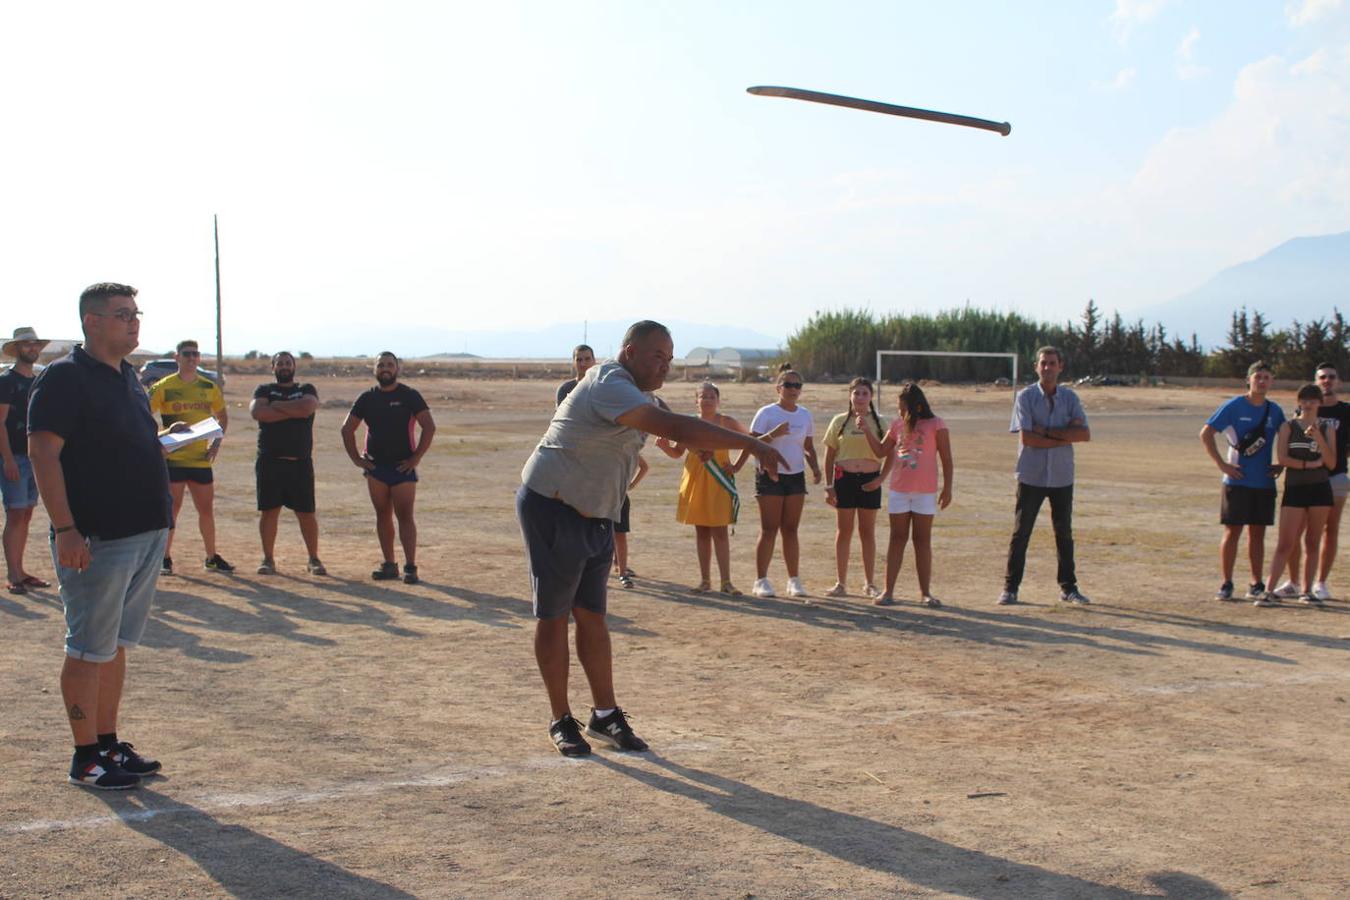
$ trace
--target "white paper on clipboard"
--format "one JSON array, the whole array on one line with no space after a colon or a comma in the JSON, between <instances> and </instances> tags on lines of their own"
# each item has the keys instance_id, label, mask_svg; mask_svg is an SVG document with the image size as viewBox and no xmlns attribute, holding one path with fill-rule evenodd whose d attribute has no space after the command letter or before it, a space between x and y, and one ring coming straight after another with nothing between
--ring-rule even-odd
<instances>
[{"instance_id":1,"label":"white paper on clipboard","mask_svg":"<svg viewBox=\"0 0 1350 900\"><path fill-rule=\"evenodd\" d=\"M191 426L188 430L174 433L166 433L159 438L161 445L170 451L175 451L189 444L204 440L212 440L223 436L223 431L218 421L213 417L209 417Z\"/></svg>"}]
</instances>

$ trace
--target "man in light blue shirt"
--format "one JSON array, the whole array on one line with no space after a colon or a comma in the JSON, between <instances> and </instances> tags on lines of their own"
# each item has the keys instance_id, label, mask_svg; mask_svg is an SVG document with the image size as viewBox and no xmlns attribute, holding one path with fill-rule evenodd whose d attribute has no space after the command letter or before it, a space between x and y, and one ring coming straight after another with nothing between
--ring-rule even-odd
<instances>
[{"instance_id":1,"label":"man in light blue shirt","mask_svg":"<svg viewBox=\"0 0 1350 900\"><path fill-rule=\"evenodd\" d=\"M1072 505L1074 474L1073 443L1090 441L1090 433L1082 404L1071 389L1056 385L1064 364L1060 350L1048 345L1037 350L1038 382L1017 393L1010 431L1021 435L1016 467L1017 489L1014 530L1010 543L1003 591L998 600L999 605L1017 604L1019 587L1024 573L1026 550L1042 503L1049 499L1058 560L1057 576L1061 602L1083 604L1090 602L1077 588L1072 531Z\"/></svg>"}]
</instances>

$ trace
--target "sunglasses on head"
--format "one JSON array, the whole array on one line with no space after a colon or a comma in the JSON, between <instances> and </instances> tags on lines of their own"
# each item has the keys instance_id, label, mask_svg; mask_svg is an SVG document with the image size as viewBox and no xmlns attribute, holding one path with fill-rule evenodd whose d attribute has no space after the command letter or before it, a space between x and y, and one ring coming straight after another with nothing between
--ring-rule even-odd
<instances>
[{"instance_id":1,"label":"sunglasses on head","mask_svg":"<svg viewBox=\"0 0 1350 900\"><path fill-rule=\"evenodd\" d=\"M785 389L801 390L803 387L803 382L791 381L782 382L780 386Z\"/></svg>"}]
</instances>

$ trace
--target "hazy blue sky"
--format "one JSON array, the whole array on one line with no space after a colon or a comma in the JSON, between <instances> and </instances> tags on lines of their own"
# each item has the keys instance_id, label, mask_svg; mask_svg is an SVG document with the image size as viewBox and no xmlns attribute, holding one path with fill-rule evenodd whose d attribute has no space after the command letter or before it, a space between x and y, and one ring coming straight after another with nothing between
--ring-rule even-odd
<instances>
[{"instance_id":1,"label":"hazy blue sky","mask_svg":"<svg viewBox=\"0 0 1350 900\"><path fill-rule=\"evenodd\" d=\"M1117 0L1029 3L633 2L621 3L84 3L7 5L3 17L0 237L10 289L5 318L63 337L75 333L77 291L94 280L126 280L141 288L146 346L214 333L210 214L222 216L227 352L286 346L332 351L473 349L473 330L540 327L557 321L661 318L730 323L782 336L822 307L934 310L966 302L1060 320L1076 315L1089 297L1124 312L1174 296L1292 236L1350 230L1350 3L1334 0L1252 3ZM1010 136L745 94L754 83L796 86L1011 121Z\"/></svg>"}]
</instances>

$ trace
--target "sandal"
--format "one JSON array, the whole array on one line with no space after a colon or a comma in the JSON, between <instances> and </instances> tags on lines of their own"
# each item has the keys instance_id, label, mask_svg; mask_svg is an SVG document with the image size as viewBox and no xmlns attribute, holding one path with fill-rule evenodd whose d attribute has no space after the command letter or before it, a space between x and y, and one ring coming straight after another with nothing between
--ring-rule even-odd
<instances>
[{"instance_id":1,"label":"sandal","mask_svg":"<svg viewBox=\"0 0 1350 900\"><path fill-rule=\"evenodd\" d=\"M25 575L21 582L22 586L41 589L50 588L51 584L48 582L31 575Z\"/></svg>"},{"instance_id":2,"label":"sandal","mask_svg":"<svg viewBox=\"0 0 1350 900\"><path fill-rule=\"evenodd\" d=\"M705 579L692 589L692 593L705 593L711 590L711 583Z\"/></svg>"},{"instance_id":3,"label":"sandal","mask_svg":"<svg viewBox=\"0 0 1350 900\"><path fill-rule=\"evenodd\" d=\"M720 592L725 595L732 596L742 596L742 592L730 581L726 581L721 584Z\"/></svg>"},{"instance_id":4,"label":"sandal","mask_svg":"<svg viewBox=\"0 0 1350 900\"><path fill-rule=\"evenodd\" d=\"M7 586L6 589L9 593L17 595L23 595L27 593L27 587L21 582L7 582Z\"/></svg>"}]
</instances>

